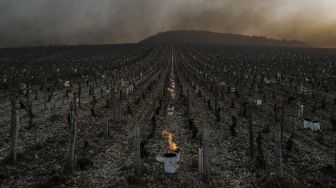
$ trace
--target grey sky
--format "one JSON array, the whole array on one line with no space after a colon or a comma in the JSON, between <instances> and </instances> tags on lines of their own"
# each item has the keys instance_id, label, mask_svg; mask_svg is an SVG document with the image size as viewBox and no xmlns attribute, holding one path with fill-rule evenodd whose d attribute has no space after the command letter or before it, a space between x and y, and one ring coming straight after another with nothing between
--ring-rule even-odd
<instances>
[{"instance_id":1,"label":"grey sky","mask_svg":"<svg viewBox=\"0 0 336 188\"><path fill-rule=\"evenodd\" d=\"M336 0L295 0L205 0L0 0L0 46L4 47L11 46L33 46L63 44L96 44L113 43L136 42L148 36L161 31L185 29L206 30L218 32L227 32L250 35L258 35L280 39L290 39L302 40L318 47L336 47L336 11L332 9L336 8Z\"/></svg>"}]
</instances>

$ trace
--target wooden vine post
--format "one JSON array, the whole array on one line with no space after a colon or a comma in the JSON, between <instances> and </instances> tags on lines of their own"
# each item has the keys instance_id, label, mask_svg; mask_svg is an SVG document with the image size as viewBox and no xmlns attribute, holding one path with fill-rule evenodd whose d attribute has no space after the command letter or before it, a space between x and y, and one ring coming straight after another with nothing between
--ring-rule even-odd
<instances>
[{"instance_id":1,"label":"wooden vine post","mask_svg":"<svg viewBox=\"0 0 336 188\"><path fill-rule=\"evenodd\" d=\"M112 93L113 91L113 122L115 126L116 124L116 93L113 89Z\"/></svg>"},{"instance_id":2,"label":"wooden vine post","mask_svg":"<svg viewBox=\"0 0 336 188\"><path fill-rule=\"evenodd\" d=\"M187 90L187 117L190 118L190 93L188 87Z\"/></svg>"},{"instance_id":3,"label":"wooden vine post","mask_svg":"<svg viewBox=\"0 0 336 188\"><path fill-rule=\"evenodd\" d=\"M284 126L285 109L285 102L284 100L282 106L281 110L281 114L280 125L280 148L282 149L283 138Z\"/></svg>"},{"instance_id":4,"label":"wooden vine post","mask_svg":"<svg viewBox=\"0 0 336 188\"><path fill-rule=\"evenodd\" d=\"M209 174L209 150L208 146L209 142L208 137L208 128L204 127L203 130L203 180L204 182L208 182Z\"/></svg>"},{"instance_id":5,"label":"wooden vine post","mask_svg":"<svg viewBox=\"0 0 336 188\"><path fill-rule=\"evenodd\" d=\"M78 88L78 108L81 109L81 81L79 81Z\"/></svg>"},{"instance_id":6,"label":"wooden vine post","mask_svg":"<svg viewBox=\"0 0 336 188\"><path fill-rule=\"evenodd\" d=\"M113 82L111 80L110 82L110 86L111 94L110 92L111 95L110 97L113 101L114 90L113 86Z\"/></svg>"},{"instance_id":7,"label":"wooden vine post","mask_svg":"<svg viewBox=\"0 0 336 188\"><path fill-rule=\"evenodd\" d=\"M215 112L217 112L218 106L218 94L217 96L218 92L217 88L216 86L215 93Z\"/></svg>"},{"instance_id":8,"label":"wooden vine post","mask_svg":"<svg viewBox=\"0 0 336 188\"><path fill-rule=\"evenodd\" d=\"M13 94L11 96L11 117L10 136L10 158L11 162L15 163L17 159L17 146L19 127L19 116L16 104L16 96L17 95Z\"/></svg>"},{"instance_id":9,"label":"wooden vine post","mask_svg":"<svg viewBox=\"0 0 336 188\"><path fill-rule=\"evenodd\" d=\"M69 171L73 171L75 168L75 148L76 144L77 126L77 121L75 117L76 111L75 113L75 109L76 103L73 101L72 100L70 105L69 130L69 138L68 155L66 164L67 166L67 170Z\"/></svg>"},{"instance_id":10,"label":"wooden vine post","mask_svg":"<svg viewBox=\"0 0 336 188\"><path fill-rule=\"evenodd\" d=\"M26 109L28 113L29 119L29 127L30 129L33 125L33 120L34 116L33 113L33 109L32 102L30 94L30 87L27 82L26 96L27 94L27 107Z\"/></svg>"},{"instance_id":11,"label":"wooden vine post","mask_svg":"<svg viewBox=\"0 0 336 188\"><path fill-rule=\"evenodd\" d=\"M73 95L73 107L75 115L78 115L78 109L77 100L77 96L75 92Z\"/></svg>"},{"instance_id":12,"label":"wooden vine post","mask_svg":"<svg viewBox=\"0 0 336 188\"><path fill-rule=\"evenodd\" d=\"M140 145L141 141L140 136L140 126L136 126L136 134L135 141L134 158L134 163L135 173L138 174L139 174L140 166L140 158L141 154L140 147L141 147Z\"/></svg>"},{"instance_id":13,"label":"wooden vine post","mask_svg":"<svg viewBox=\"0 0 336 188\"><path fill-rule=\"evenodd\" d=\"M275 155L274 153L276 167L277 173L277 174L279 177L283 177L282 162L282 156L281 141L282 129L281 131L282 126L280 122L280 126L277 126L277 121L275 121L274 135L275 141L274 147ZM282 122L284 121L282 120L281 120Z\"/></svg>"},{"instance_id":14,"label":"wooden vine post","mask_svg":"<svg viewBox=\"0 0 336 188\"><path fill-rule=\"evenodd\" d=\"M107 137L111 136L110 135L110 121L108 118L106 126Z\"/></svg>"},{"instance_id":15,"label":"wooden vine post","mask_svg":"<svg viewBox=\"0 0 336 188\"><path fill-rule=\"evenodd\" d=\"M335 137L334 148L334 165L336 168L336 139Z\"/></svg>"},{"instance_id":16,"label":"wooden vine post","mask_svg":"<svg viewBox=\"0 0 336 188\"><path fill-rule=\"evenodd\" d=\"M47 76L46 69L45 67L45 71L44 75L45 73L44 78L44 111L46 114L47 104L47 77L46 79Z\"/></svg>"},{"instance_id":17,"label":"wooden vine post","mask_svg":"<svg viewBox=\"0 0 336 188\"><path fill-rule=\"evenodd\" d=\"M254 158L254 148L253 139L254 141L253 135L253 131L252 118L251 105L248 105L249 117L249 141L250 147L249 145L250 153L250 157L252 161Z\"/></svg>"},{"instance_id":18,"label":"wooden vine post","mask_svg":"<svg viewBox=\"0 0 336 188\"><path fill-rule=\"evenodd\" d=\"M123 100L122 93L122 89L120 87L119 94L119 98L121 102Z\"/></svg>"}]
</instances>

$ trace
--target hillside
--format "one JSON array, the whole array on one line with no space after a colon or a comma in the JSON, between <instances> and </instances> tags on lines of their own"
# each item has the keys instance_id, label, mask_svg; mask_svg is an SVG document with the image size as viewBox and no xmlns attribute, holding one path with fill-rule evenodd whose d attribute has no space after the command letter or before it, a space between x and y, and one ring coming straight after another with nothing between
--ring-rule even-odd
<instances>
[{"instance_id":1,"label":"hillside","mask_svg":"<svg viewBox=\"0 0 336 188\"><path fill-rule=\"evenodd\" d=\"M206 45L225 46L229 45L248 46L263 46L286 47L311 47L307 43L299 41L277 40L263 37L255 36L247 36L235 34L221 33L217 33L205 31L169 31L165 32L161 32L155 35L148 37L139 43L146 44L156 45L163 44L174 44L197 45Z\"/></svg>"}]
</instances>

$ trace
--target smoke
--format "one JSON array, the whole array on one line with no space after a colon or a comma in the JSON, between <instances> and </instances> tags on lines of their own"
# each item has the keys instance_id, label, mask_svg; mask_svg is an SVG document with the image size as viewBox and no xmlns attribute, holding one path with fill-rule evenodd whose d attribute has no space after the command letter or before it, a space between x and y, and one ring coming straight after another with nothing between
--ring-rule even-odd
<instances>
[{"instance_id":1,"label":"smoke","mask_svg":"<svg viewBox=\"0 0 336 188\"><path fill-rule=\"evenodd\" d=\"M294 1L288 0L206 0L0 0L0 47L25 46L63 45L74 44L101 44L114 43L137 42L158 32L170 30L204 30L263 36L279 39L300 40L307 42L314 46L321 47L336 47L336 14L333 8L336 4L335 0L323 0L319 1L309 0L298 0Z\"/></svg>"}]
</instances>

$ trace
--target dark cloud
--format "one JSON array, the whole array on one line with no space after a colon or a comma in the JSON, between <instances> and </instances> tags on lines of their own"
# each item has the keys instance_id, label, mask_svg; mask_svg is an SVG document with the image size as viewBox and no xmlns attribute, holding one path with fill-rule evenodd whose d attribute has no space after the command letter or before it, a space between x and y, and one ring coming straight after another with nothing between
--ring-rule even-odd
<instances>
[{"instance_id":1,"label":"dark cloud","mask_svg":"<svg viewBox=\"0 0 336 188\"><path fill-rule=\"evenodd\" d=\"M336 15L330 6L336 4L331 0L316 1L312 0L299 0L295 1L287 0L280 1L275 0L147 0L0 0L0 46L32 46L62 44L94 44L113 43L136 42L148 36L161 31L185 29L208 30L218 32L228 32L252 35L261 35L281 39L296 39L305 41L315 46L324 47L336 47Z\"/></svg>"}]
</instances>

